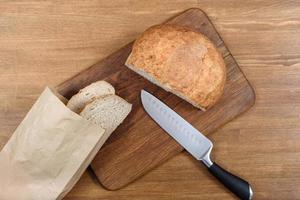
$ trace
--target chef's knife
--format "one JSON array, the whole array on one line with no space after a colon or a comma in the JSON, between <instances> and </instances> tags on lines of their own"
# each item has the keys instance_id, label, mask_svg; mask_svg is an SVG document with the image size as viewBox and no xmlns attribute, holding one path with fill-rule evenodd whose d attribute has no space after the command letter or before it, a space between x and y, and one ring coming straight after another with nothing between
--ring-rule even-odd
<instances>
[{"instance_id":1,"label":"chef's knife","mask_svg":"<svg viewBox=\"0 0 300 200\"><path fill-rule=\"evenodd\" d=\"M174 111L154 96L142 89L141 96L142 104L147 113L151 116L156 123L162 128L172 137L184 148L198 160L203 162L207 167L210 172L231 191L241 199L246 200L252 199L253 193L250 184L246 181L228 172L215 163L211 161L210 157L210 153L212 149L213 145L211 141L201 133Z\"/></svg>"}]
</instances>

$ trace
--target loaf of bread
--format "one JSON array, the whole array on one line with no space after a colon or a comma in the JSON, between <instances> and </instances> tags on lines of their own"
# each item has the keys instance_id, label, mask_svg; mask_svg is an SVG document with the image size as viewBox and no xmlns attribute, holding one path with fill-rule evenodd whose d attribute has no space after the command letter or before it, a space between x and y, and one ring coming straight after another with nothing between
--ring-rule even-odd
<instances>
[{"instance_id":1,"label":"loaf of bread","mask_svg":"<svg viewBox=\"0 0 300 200\"><path fill-rule=\"evenodd\" d=\"M73 111L79 114L86 104L92 100L98 97L107 95L111 95L115 94L115 90L113 86L107 82L105 81L98 81L96 82L95 82L82 89L76 94L68 101L67 106L69 108Z\"/></svg>"},{"instance_id":2,"label":"loaf of bread","mask_svg":"<svg viewBox=\"0 0 300 200\"><path fill-rule=\"evenodd\" d=\"M126 62L125 65L142 76L166 90L171 92L189 102L198 108L204 110L214 105L221 96L224 88L226 77L226 67L222 56L212 42L206 36L183 27L172 25L158 25L152 27L147 30L139 37L135 40L131 53Z\"/></svg>"}]
</instances>

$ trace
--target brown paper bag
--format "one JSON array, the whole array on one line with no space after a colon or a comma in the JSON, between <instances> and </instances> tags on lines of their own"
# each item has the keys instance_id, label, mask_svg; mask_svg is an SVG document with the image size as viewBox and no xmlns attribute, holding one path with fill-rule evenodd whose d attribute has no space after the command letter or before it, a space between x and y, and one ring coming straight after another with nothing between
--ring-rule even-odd
<instances>
[{"instance_id":1,"label":"brown paper bag","mask_svg":"<svg viewBox=\"0 0 300 200\"><path fill-rule=\"evenodd\" d=\"M100 127L95 125L68 109L50 89L46 88L33 106L0 153L0 200L46 200L61 199L74 185L85 170L105 141L101 139L105 131Z\"/></svg>"}]
</instances>

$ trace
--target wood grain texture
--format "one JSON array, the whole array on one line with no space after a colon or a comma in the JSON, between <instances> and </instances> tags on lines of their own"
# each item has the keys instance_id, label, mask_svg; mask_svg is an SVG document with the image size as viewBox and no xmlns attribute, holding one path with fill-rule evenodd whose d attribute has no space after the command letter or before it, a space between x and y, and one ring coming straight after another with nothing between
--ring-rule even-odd
<instances>
[{"instance_id":1,"label":"wood grain texture","mask_svg":"<svg viewBox=\"0 0 300 200\"><path fill-rule=\"evenodd\" d=\"M179 145L158 126L148 115L143 109L140 98L140 91L143 89L149 91L165 102L173 109L190 122L204 134L209 134L235 117L249 109L254 104L255 98L254 91L239 68L235 61L204 12L199 9L190 9L166 22L170 24L174 24L187 27L204 34L212 40L222 54L224 58L227 70L227 74L226 83L223 95L219 102L210 109L204 112L194 107L188 103L156 86L127 68L124 64L128 56L131 51L132 43L126 46L66 81L57 87L59 93L64 96L69 98L76 93L82 88L96 81L104 79L114 86L117 94L134 105L131 113L119 127L113 133L97 155L92 163L92 168L102 185L109 190L114 190L122 188L180 152L184 149Z\"/></svg>"},{"instance_id":2,"label":"wood grain texture","mask_svg":"<svg viewBox=\"0 0 300 200\"><path fill-rule=\"evenodd\" d=\"M243 115L227 124L208 137L215 143L213 155L215 160L251 182L255 191L255 199L293 200L300 198L300 88L300 2L296 0L283 1L279 0L264 1L260 0L167 0L162 3L158 0L148 1L117 0L113 1L100 0L80 1L75 0L63 1L1 0L0 5L0 149L6 143L13 131L46 85L56 85L100 60L134 39L138 34L151 25L159 23L182 11L191 7L198 7L206 12L229 49L256 91L256 105ZM82 199L91 200L99 199L124 200L189 199L235 199L214 180L205 169L183 152L123 189L111 192L103 189L89 169L65 199L76 200Z\"/></svg>"}]
</instances>

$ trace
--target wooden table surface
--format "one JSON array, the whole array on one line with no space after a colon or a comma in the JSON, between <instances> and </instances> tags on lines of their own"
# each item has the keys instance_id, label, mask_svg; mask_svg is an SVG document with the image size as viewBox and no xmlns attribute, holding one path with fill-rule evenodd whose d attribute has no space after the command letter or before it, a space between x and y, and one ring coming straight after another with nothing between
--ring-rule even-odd
<instances>
[{"instance_id":1,"label":"wooden table surface","mask_svg":"<svg viewBox=\"0 0 300 200\"><path fill-rule=\"evenodd\" d=\"M189 0L115 1L111 0L103 1L92 0L88 1L50 1L0 0L0 149L3 147L15 129L46 85L54 86L108 55L133 39L147 27L161 22L190 7L198 7L206 12L256 91L256 104L251 110L226 125L210 136L214 144L213 158L225 167L240 175L252 183L256 199L300 199L300 1L228 0L224 1L210 0ZM232 195L226 190L200 165L185 152L183 152L130 185L118 191L106 191L100 186L90 170L86 172L75 187L64 199L71 200L84 199L88 200L103 199L117 200L128 199L132 200L183 199L235 199Z\"/></svg>"}]
</instances>

